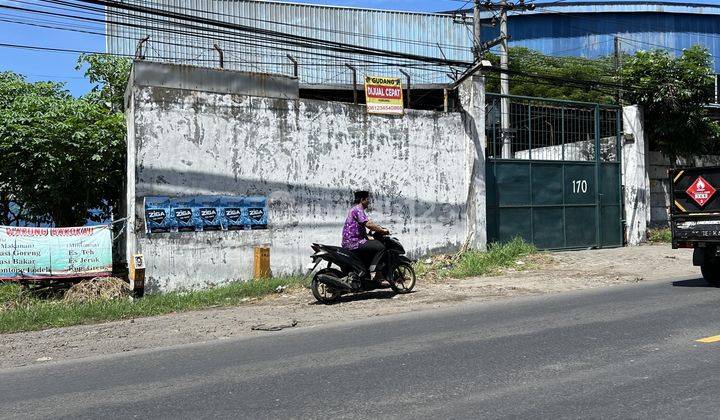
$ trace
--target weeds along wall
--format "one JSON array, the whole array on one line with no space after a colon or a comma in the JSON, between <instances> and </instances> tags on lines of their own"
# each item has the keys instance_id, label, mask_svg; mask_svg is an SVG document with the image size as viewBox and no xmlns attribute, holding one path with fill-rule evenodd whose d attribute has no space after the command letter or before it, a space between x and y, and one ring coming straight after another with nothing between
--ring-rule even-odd
<instances>
[{"instance_id":1,"label":"weeds along wall","mask_svg":"<svg viewBox=\"0 0 720 420\"><path fill-rule=\"evenodd\" d=\"M131 80L127 97L128 137L128 227L126 257L142 252L146 261L146 286L150 292L197 288L251 278L254 246L270 246L272 275L302 274L308 264L312 242L339 245L343 224L355 189L371 189L375 200L369 216L395 233L413 257L436 251L458 249L471 236L467 225L477 226L478 217L484 219L484 203L467 202L475 199L469 188L476 141L469 140L467 119L462 114L408 110L404 116L368 116L364 108L350 104L286 98L293 96L292 90L270 97L221 92L217 87L188 88L190 83L153 83L141 80L135 75ZM143 199L156 196L187 197L201 195L267 195L269 204L269 230L162 233L146 234ZM481 234L473 241L484 241L484 223ZM232 78L236 72L225 72L224 77Z\"/></svg>"}]
</instances>

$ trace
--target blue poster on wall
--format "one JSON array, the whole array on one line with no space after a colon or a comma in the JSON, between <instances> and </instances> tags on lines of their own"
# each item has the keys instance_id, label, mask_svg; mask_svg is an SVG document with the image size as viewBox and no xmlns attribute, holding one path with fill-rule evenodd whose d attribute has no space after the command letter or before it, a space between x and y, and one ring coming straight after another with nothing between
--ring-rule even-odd
<instances>
[{"instance_id":1,"label":"blue poster on wall","mask_svg":"<svg viewBox=\"0 0 720 420\"><path fill-rule=\"evenodd\" d=\"M174 230L172 225L170 216L171 212L171 203L168 197L146 197L144 202L145 212L145 216L146 232L169 232Z\"/></svg>"},{"instance_id":2,"label":"blue poster on wall","mask_svg":"<svg viewBox=\"0 0 720 420\"><path fill-rule=\"evenodd\" d=\"M222 230L221 219L221 215L220 215L222 207L221 205L222 201L218 198L208 197L204 197L199 203L197 207L194 210L195 219L196 226L200 226L202 231L218 230Z\"/></svg>"},{"instance_id":3,"label":"blue poster on wall","mask_svg":"<svg viewBox=\"0 0 720 420\"><path fill-rule=\"evenodd\" d=\"M241 198L226 198L221 201L222 208L221 215L221 222L223 230L243 230L249 225L243 217L243 212L244 206Z\"/></svg>"},{"instance_id":4,"label":"blue poster on wall","mask_svg":"<svg viewBox=\"0 0 720 420\"><path fill-rule=\"evenodd\" d=\"M171 214L172 224L174 228L174 231L184 232L202 230L202 225L199 225L195 216L197 206L194 199L189 198L187 199L171 200Z\"/></svg>"},{"instance_id":5,"label":"blue poster on wall","mask_svg":"<svg viewBox=\"0 0 720 420\"><path fill-rule=\"evenodd\" d=\"M267 229L267 201L265 197L247 197L245 200L247 210L247 214L249 221L249 225L251 229Z\"/></svg>"},{"instance_id":6,"label":"blue poster on wall","mask_svg":"<svg viewBox=\"0 0 720 420\"><path fill-rule=\"evenodd\" d=\"M234 230L268 229L268 217L267 198L262 196L196 196L179 198L159 197L146 197L144 202L146 233L178 232Z\"/></svg>"}]
</instances>

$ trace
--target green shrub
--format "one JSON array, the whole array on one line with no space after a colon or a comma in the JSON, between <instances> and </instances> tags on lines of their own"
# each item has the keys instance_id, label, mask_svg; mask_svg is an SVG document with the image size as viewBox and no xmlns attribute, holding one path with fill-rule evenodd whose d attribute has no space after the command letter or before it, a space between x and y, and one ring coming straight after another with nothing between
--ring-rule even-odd
<instances>
[{"instance_id":1,"label":"green shrub","mask_svg":"<svg viewBox=\"0 0 720 420\"><path fill-rule=\"evenodd\" d=\"M659 228L655 229L648 229L648 240L652 243L670 243L672 239L671 236L671 232L669 228Z\"/></svg>"}]
</instances>

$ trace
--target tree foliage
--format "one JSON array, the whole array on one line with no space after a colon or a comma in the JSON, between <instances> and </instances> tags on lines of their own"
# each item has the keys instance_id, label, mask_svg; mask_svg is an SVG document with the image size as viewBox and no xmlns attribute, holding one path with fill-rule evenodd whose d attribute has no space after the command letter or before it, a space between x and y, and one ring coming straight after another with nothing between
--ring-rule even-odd
<instances>
[{"instance_id":1,"label":"tree foliage","mask_svg":"<svg viewBox=\"0 0 720 420\"><path fill-rule=\"evenodd\" d=\"M19 75L9 72L2 72L0 76L0 224L5 225L18 224L22 222L36 222L45 216L37 217L30 212L22 202L20 197L23 188L21 179L13 175L12 164L9 153L12 151L13 143L10 123L13 121L10 117L16 104L23 98L30 96L42 98L50 98L60 93L60 84L48 82L29 84ZM18 124L24 124L21 119Z\"/></svg>"},{"instance_id":2,"label":"tree foliage","mask_svg":"<svg viewBox=\"0 0 720 420\"><path fill-rule=\"evenodd\" d=\"M85 59L90 65L86 73L97 86L87 97L73 98L62 84L46 82L30 83L23 76L10 72L0 73L0 224L49 223L59 226L84 225L87 219L99 221L107 219L118 203L124 183L125 141L125 126L123 114L117 111L122 109L122 96L118 92L123 91L127 78L110 67L113 60Z\"/></svg>"},{"instance_id":3,"label":"tree foliage","mask_svg":"<svg viewBox=\"0 0 720 420\"><path fill-rule=\"evenodd\" d=\"M509 49L508 59L510 71L514 73L510 78L510 94L515 95L589 102L610 103L614 101L614 92L607 87L593 86L592 82L614 83L614 67L611 59L606 57L595 59L589 59L578 57L566 57L548 56L536 51L521 47L514 47ZM489 92L499 92L500 78L498 74L490 74L487 79ZM575 80L578 84L572 84L538 78L525 75L542 75L564 80ZM487 57L494 65L499 65L499 58L493 55ZM584 81L590 81L586 87L582 87Z\"/></svg>"},{"instance_id":4,"label":"tree foliage","mask_svg":"<svg viewBox=\"0 0 720 420\"><path fill-rule=\"evenodd\" d=\"M86 97L94 99L102 103L114 111L118 112L122 112L124 108L124 96L132 64L131 60L121 57L103 54L81 54L77 62L76 71L85 68L85 76L94 85L91 91Z\"/></svg>"},{"instance_id":5,"label":"tree foliage","mask_svg":"<svg viewBox=\"0 0 720 420\"><path fill-rule=\"evenodd\" d=\"M699 46L695 46L685 50L677 57L663 50L641 51L626 59L622 69L622 81L629 89L626 98L629 102L643 106L645 114L645 131L650 141L654 145L674 162L677 157L689 157L701 154L718 152L717 138L720 134L720 126L709 117L705 106L709 101L714 88L713 73L709 51Z\"/></svg>"}]
</instances>

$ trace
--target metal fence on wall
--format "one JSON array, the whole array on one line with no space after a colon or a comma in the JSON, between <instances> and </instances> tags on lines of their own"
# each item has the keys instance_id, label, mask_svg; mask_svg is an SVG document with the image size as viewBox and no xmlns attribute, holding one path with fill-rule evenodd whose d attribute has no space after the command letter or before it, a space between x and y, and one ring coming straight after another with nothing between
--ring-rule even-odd
<instances>
[{"instance_id":1,"label":"metal fence on wall","mask_svg":"<svg viewBox=\"0 0 720 420\"><path fill-rule=\"evenodd\" d=\"M293 60L297 62L297 75L302 85L352 84L352 73L347 64L356 68L358 81L366 75L402 76L401 69L411 75L414 84L450 83L451 68L408 60L334 51L315 47L289 44L280 39L245 31L234 31L214 25L196 24L176 19L162 19L152 14L108 7L108 15L112 17L107 23L106 35L107 53L134 56L138 50L138 41L147 37L141 53L147 60L212 67L219 66L219 47L224 53L223 67L227 69L263 73L293 75L295 71ZM150 7L252 28L261 31L273 31L290 35L355 45L361 48L371 48L439 58L472 62L472 39L468 37L468 27L456 22L452 15L378 10L254 0L125 0L123 4Z\"/></svg>"},{"instance_id":2,"label":"metal fence on wall","mask_svg":"<svg viewBox=\"0 0 720 420\"><path fill-rule=\"evenodd\" d=\"M506 97L488 93L486 101L486 132L488 140L487 149L488 157L500 159L512 159L592 162L597 159L603 162L617 162L619 158L618 150L621 133L621 116L619 107L557 100L522 97ZM501 119L503 98L509 102L509 127L503 131ZM596 145L599 151L596 157Z\"/></svg>"}]
</instances>

